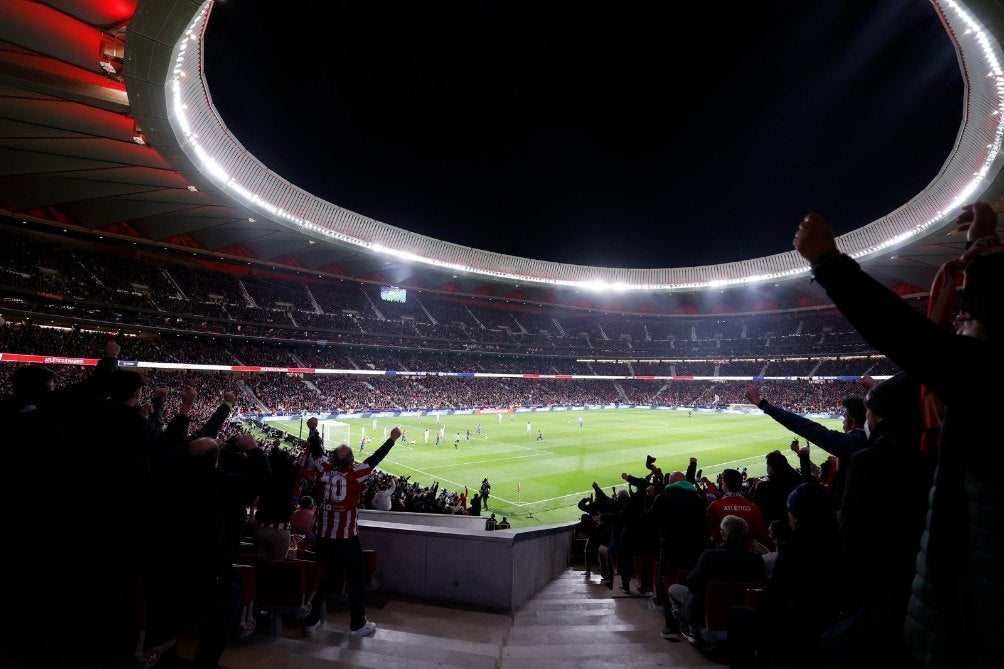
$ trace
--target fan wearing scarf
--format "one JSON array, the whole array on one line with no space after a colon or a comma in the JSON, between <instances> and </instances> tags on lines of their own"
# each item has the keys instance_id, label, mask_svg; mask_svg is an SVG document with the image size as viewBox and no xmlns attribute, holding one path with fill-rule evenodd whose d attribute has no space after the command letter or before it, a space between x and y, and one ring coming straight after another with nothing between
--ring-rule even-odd
<instances>
[{"instance_id":1,"label":"fan wearing scarf","mask_svg":"<svg viewBox=\"0 0 1004 669\"><path fill-rule=\"evenodd\" d=\"M904 300L867 275L853 259L839 252L831 227L819 214L810 214L802 220L792 244L811 265L815 279L863 338L936 396L943 410L936 410L925 396L924 410L941 419L925 425L928 448L937 447L937 463L905 624L905 638L915 658L925 667L996 666L1004 655L1004 628L997 613L1004 598L1004 500L1004 452L998 415L1004 403L1004 346L1004 248L996 232L997 214L989 205L979 202L965 206L957 224L968 229L967 248L960 258L943 266L931 295L931 319L919 313Z\"/></svg>"}]
</instances>

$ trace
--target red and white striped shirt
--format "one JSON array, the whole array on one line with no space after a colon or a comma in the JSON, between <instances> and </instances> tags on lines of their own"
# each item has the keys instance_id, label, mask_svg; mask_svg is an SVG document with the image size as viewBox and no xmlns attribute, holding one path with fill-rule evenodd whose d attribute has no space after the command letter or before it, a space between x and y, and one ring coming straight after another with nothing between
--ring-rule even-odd
<instances>
[{"instance_id":1,"label":"red and white striped shirt","mask_svg":"<svg viewBox=\"0 0 1004 669\"><path fill-rule=\"evenodd\" d=\"M325 467L319 479L319 499L314 524L317 536L332 539L347 539L357 536L358 532L357 518L362 490L362 482L370 476L372 469L367 463L363 462L351 465L348 469Z\"/></svg>"}]
</instances>

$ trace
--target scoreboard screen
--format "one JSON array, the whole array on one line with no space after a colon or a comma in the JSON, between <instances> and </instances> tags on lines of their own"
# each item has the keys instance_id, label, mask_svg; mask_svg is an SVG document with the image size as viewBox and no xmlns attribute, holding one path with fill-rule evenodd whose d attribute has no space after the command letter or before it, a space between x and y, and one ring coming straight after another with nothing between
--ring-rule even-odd
<instances>
[{"instance_id":1,"label":"scoreboard screen","mask_svg":"<svg viewBox=\"0 0 1004 669\"><path fill-rule=\"evenodd\" d=\"M390 286L382 286L380 290L380 295L382 300L390 302L405 303L406 301L406 289Z\"/></svg>"}]
</instances>

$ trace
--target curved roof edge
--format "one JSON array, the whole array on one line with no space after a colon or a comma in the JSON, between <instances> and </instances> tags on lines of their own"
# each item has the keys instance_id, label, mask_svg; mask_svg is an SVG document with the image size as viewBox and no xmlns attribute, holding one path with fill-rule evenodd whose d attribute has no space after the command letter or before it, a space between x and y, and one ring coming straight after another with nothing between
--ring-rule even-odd
<instances>
[{"instance_id":1,"label":"curved roof edge","mask_svg":"<svg viewBox=\"0 0 1004 669\"><path fill-rule=\"evenodd\" d=\"M133 112L164 157L201 188L217 192L275 222L324 241L447 272L460 272L498 280L600 291L695 291L805 277L809 265L794 251L741 261L694 267L639 269L595 267L531 259L476 249L410 232L347 210L304 191L268 169L233 137L215 108L205 79L202 58L203 36L214 0L181 2L167 5L143 0L132 19L126 53L126 82ZM980 196L1001 168L1000 150L1004 134L1004 57L996 37L984 27L967 5L953 0L931 0L957 50L965 91L963 120L954 146L937 176L915 197L884 217L837 238L840 249L859 260L903 246L949 225L960 206Z\"/></svg>"}]
</instances>

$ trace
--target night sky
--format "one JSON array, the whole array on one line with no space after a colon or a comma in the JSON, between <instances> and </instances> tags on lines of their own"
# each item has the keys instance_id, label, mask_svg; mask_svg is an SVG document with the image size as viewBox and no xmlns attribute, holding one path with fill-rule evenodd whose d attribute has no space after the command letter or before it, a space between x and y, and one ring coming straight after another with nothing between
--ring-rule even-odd
<instances>
[{"instance_id":1,"label":"night sky","mask_svg":"<svg viewBox=\"0 0 1004 669\"><path fill-rule=\"evenodd\" d=\"M827 215L838 234L873 220L905 203L934 177L950 151L961 120L963 90L955 52L932 6L927 0L742 2L703 0L690 7L681 2L425 1L421 2L225 0L215 5L206 38L205 66L214 102L236 137L272 170L316 195L386 223L479 248L543 259L606 266L643 267L689 266L742 259L790 250L794 230L803 214L815 210Z\"/></svg>"}]
</instances>

